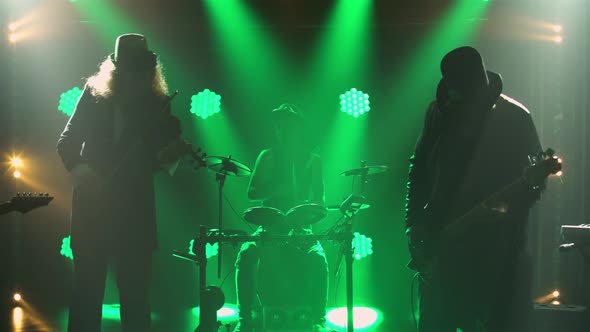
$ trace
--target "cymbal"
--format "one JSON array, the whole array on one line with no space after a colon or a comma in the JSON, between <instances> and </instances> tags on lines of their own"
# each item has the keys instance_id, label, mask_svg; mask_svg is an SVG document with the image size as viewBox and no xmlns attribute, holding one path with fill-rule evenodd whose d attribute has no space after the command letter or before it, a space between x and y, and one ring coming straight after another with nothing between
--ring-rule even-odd
<instances>
[{"instance_id":1,"label":"cymbal","mask_svg":"<svg viewBox=\"0 0 590 332\"><path fill-rule=\"evenodd\" d=\"M385 172L389 170L389 166L367 166L365 167L364 167L353 169L348 170L341 173L338 175L345 176L356 176L365 174L367 175L371 175L380 173Z\"/></svg>"},{"instance_id":2,"label":"cymbal","mask_svg":"<svg viewBox=\"0 0 590 332\"><path fill-rule=\"evenodd\" d=\"M212 156L208 156L204 158L208 169L215 172L219 174L240 177L246 177L250 176L252 172L250 168L245 164L230 157Z\"/></svg>"},{"instance_id":3,"label":"cymbal","mask_svg":"<svg viewBox=\"0 0 590 332\"><path fill-rule=\"evenodd\" d=\"M340 210L340 204L332 204L326 206L328 211L336 211ZM362 210L370 208L372 206L369 204L364 203L359 206L361 207L355 207L359 210Z\"/></svg>"}]
</instances>

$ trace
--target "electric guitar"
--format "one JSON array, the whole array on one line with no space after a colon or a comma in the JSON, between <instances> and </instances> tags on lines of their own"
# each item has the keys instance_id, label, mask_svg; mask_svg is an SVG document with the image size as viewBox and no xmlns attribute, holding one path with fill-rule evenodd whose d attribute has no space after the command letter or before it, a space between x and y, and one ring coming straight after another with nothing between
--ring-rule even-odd
<instances>
[{"instance_id":1,"label":"electric guitar","mask_svg":"<svg viewBox=\"0 0 590 332\"><path fill-rule=\"evenodd\" d=\"M198 169L202 167L206 167L206 163L205 159L207 154L201 150L201 148L194 149L191 143L189 143L183 140L179 140L178 142L161 150L157 155L157 159L162 163L173 162L183 157L188 156L191 168ZM111 185L115 179L116 175L129 159L131 154L127 153L122 159L109 170L107 174L99 179L98 187L96 189L97 193L103 192L107 186Z\"/></svg>"},{"instance_id":2,"label":"electric guitar","mask_svg":"<svg viewBox=\"0 0 590 332\"><path fill-rule=\"evenodd\" d=\"M419 227L411 227L407 230L409 250L411 255L411 260L408 264L409 268L419 273L423 280L431 279L437 272L438 257L435 250L443 240L449 241L468 227L480 221L486 220L485 216L490 216L490 211L502 214L507 212L504 202L509 198L520 192L526 187L530 188L540 186L549 175L559 173L562 168L562 161L554 155L554 151L550 149L531 160L533 164L526 168L523 175L499 191L493 194L461 216L448 224L437 232Z\"/></svg>"},{"instance_id":3,"label":"electric guitar","mask_svg":"<svg viewBox=\"0 0 590 332\"><path fill-rule=\"evenodd\" d=\"M14 211L25 213L39 207L48 205L53 199L48 193L17 193L10 201L0 204L0 215L2 215Z\"/></svg>"}]
</instances>

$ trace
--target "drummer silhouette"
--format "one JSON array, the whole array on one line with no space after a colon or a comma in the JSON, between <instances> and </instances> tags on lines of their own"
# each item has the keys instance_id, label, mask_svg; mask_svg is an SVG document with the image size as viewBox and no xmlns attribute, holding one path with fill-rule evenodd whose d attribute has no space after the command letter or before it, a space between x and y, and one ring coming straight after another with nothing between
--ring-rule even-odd
<instances>
[{"instance_id":1,"label":"drummer silhouette","mask_svg":"<svg viewBox=\"0 0 590 332\"><path fill-rule=\"evenodd\" d=\"M328 268L325 253L319 242L315 241L305 243L292 241L288 243L261 243L249 242L242 245L236 263L236 285L239 307L240 321L234 332L250 332L254 330L253 311L260 309L260 301L264 307L295 307L308 308L310 316L309 325L313 332L333 331L325 327L325 309L327 300ZM258 157L249 183L248 196L250 200L261 202L262 207L258 208L266 222L259 222L260 226L256 233L266 232L272 234L312 234L311 225L307 224L289 222L290 218L280 219L284 222L269 223L267 217L277 210L284 212L301 205L301 210L324 208L324 187L320 157L309 152L304 143L304 121L293 105L284 104L271 112L276 142L271 148L263 150ZM250 218L256 218L255 212Z\"/></svg>"}]
</instances>

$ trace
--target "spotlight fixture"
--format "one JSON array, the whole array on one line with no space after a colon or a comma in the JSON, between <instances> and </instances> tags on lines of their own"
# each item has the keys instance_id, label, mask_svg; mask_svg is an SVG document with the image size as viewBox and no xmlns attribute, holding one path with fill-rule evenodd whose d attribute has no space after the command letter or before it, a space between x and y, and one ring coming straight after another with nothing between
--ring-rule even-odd
<instances>
[{"instance_id":1,"label":"spotlight fixture","mask_svg":"<svg viewBox=\"0 0 590 332\"><path fill-rule=\"evenodd\" d=\"M191 105L190 112L201 118L206 119L211 116L221 111L221 96L212 91L208 89L206 89L191 97Z\"/></svg>"},{"instance_id":2,"label":"spotlight fixture","mask_svg":"<svg viewBox=\"0 0 590 332\"><path fill-rule=\"evenodd\" d=\"M219 243L217 242L213 244L207 243L206 246L206 259L209 259L213 257L218 255L219 249ZM189 254L194 255L196 255L194 251L194 239L189 240L189 246L188 250Z\"/></svg>"},{"instance_id":3,"label":"spotlight fixture","mask_svg":"<svg viewBox=\"0 0 590 332\"><path fill-rule=\"evenodd\" d=\"M70 245L71 240L71 236L68 236L62 239L62 243L60 251L60 255L61 255L69 259L69 260L73 260L73 252Z\"/></svg>"},{"instance_id":4,"label":"spotlight fixture","mask_svg":"<svg viewBox=\"0 0 590 332\"><path fill-rule=\"evenodd\" d=\"M15 32L11 32L13 33L10 33L8 39L10 43L15 44L19 40L18 36Z\"/></svg>"},{"instance_id":5,"label":"spotlight fixture","mask_svg":"<svg viewBox=\"0 0 590 332\"><path fill-rule=\"evenodd\" d=\"M82 89L75 87L61 94L58 107L58 110L62 112L68 116L72 115L75 109L77 103L82 93Z\"/></svg>"},{"instance_id":6,"label":"spotlight fixture","mask_svg":"<svg viewBox=\"0 0 590 332\"><path fill-rule=\"evenodd\" d=\"M372 239L355 231L354 236L352 241L352 245L354 249L353 255L356 260L360 260L369 256L373 254L372 243Z\"/></svg>"},{"instance_id":7,"label":"spotlight fixture","mask_svg":"<svg viewBox=\"0 0 590 332\"><path fill-rule=\"evenodd\" d=\"M362 115L369 112L371 110L369 98L369 95L353 87L352 89L340 95L340 110L345 113L357 118Z\"/></svg>"},{"instance_id":8,"label":"spotlight fixture","mask_svg":"<svg viewBox=\"0 0 590 332\"><path fill-rule=\"evenodd\" d=\"M13 168L19 168L23 166L23 162L21 158L19 157L13 157L10 159L10 163Z\"/></svg>"}]
</instances>

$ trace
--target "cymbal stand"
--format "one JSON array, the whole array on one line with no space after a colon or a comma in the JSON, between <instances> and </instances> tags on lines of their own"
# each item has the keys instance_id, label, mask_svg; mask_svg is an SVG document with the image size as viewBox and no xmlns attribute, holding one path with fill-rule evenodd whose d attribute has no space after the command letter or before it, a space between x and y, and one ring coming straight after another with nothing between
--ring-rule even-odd
<instances>
[{"instance_id":1,"label":"cymbal stand","mask_svg":"<svg viewBox=\"0 0 590 332\"><path fill-rule=\"evenodd\" d=\"M340 228L340 232L344 234L341 251L338 260L336 271L338 273L343 256L345 258L346 268L346 287L347 309L347 332L354 332L354 316L353 285L353 270L352 265L354 261L353 253L355 249L352 245L354 237L352 226L353 226L353 221L359 211L365 198L364 197L365 188L368 181L368 169L361 172L361 185L360 194L358 195L351 194L341 205L341 209L340 210L343 215L342 227L338 227L333 231L337 232ZM361 201L357 208L354 203L354 199L360 199ZM361 161L361 168L366 168L366 161Z\"/></svg>"},{"instance_id":2,"label":"cymbal stand","mask_svg":"<svg viewBox=\"0 0 590 332\"><path fill-rule=\"evenodd\" d=\"M230 161L231 159L231 154L228 158L222 161L223 168L223 172L216 172L216 179L218 183L218 225L219 234L223 234L223 190L226 178L228 173L238 174L238 170L236 165ZM218 279L221 279L222 269L222 253L223 249L220 243L218 251Z\"/></svg>"}]
</instances>

